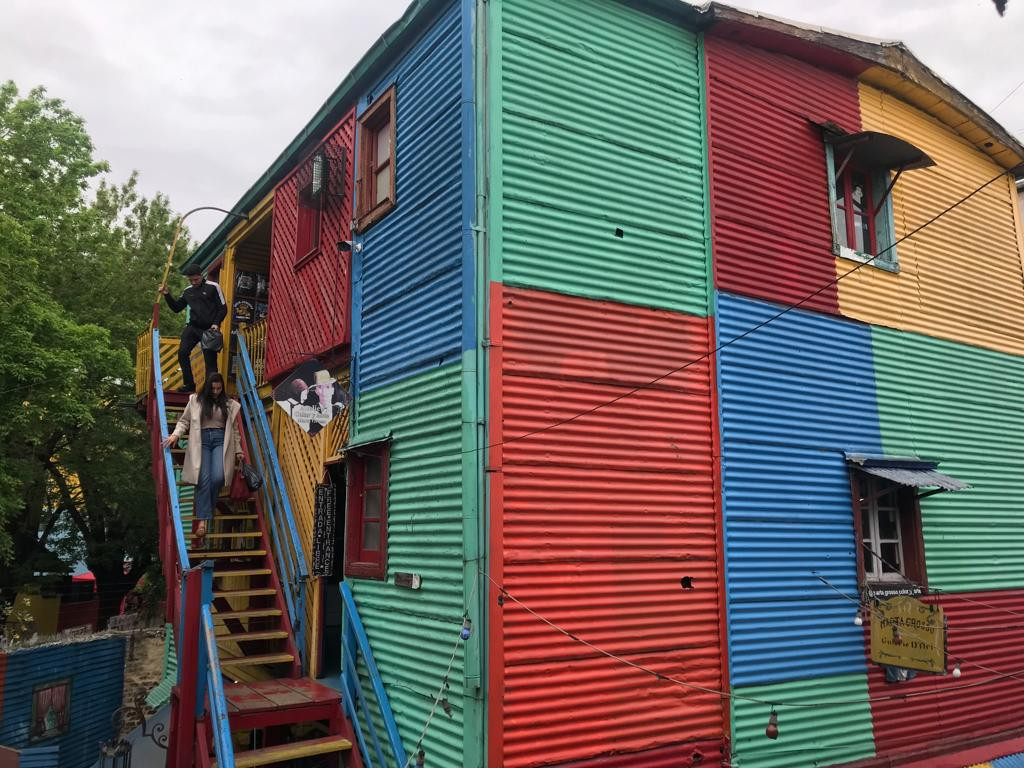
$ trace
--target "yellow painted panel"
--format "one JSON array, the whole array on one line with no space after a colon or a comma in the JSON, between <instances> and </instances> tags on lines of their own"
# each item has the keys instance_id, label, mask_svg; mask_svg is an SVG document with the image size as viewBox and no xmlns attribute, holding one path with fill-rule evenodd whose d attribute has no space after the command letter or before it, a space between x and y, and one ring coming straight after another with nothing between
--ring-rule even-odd
<instances>
[{"instance_id":1,"label":"yellow painted panel","mask_svg":"<svg viewBox=\"0 0 1024 768\"><path fill-rule=\"evenodd\" d=\"M1012 181L1007 176L897 247L901 271L896 275L868 265L839 283L839 303L841 314L862 321L1015 354L1024 354L1024 279ZM896 237L902 237L1000 172L1000 167L943 124L895 97L862 83L860 89L863 128L903 137L931 155L936 167L904 173L892 192ZM837 274L844 274L857 264L837 258Z\"/></svg>"}]
</instances>

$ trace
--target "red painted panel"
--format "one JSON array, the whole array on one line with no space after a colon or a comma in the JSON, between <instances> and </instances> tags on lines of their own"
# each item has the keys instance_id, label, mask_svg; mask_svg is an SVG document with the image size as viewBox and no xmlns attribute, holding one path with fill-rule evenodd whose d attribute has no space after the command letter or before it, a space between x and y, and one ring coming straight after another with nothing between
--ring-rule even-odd
<instances>
[{"instance_id":1,"label":"red painted panel","mask_svg":"<svg viewBox=\"0 0 1024 768\"><path fill-rule=\"evenodd\" d=\"M962 678L921 674L914 680L900 684L886 684L881 667L869 662L869 690L872 697L928 691L943 691L932 695L872 702L872 713L877 751L880 756L913 753L947 746L949 752L971 740L1021 727L1021 713L1024 709L1024 590L933 596L924 599L943 605L948 623L948 669L952 670L955 657L962 657ZM976 664L1004 673L1015 673L1017 677L998 679L998 675L980 668ZM968 602L963 597L986 605Z\"/></svg>"},{"instance_id":2,"label":"red painted panel","mask_svg":"<svg viewBox=\"0 0 1024 768\"><path fill-rule=\"evenodd\" d=\"M508 441L491 454L492 481L493 551L503 553L497 572L509 593L569 632L608 651L687 682L713 690L722 688L711 400L711 365L707 359L631 395L630 391L709 351L709 319L504 286L493 296L501 302L498 329L500 379L490 398L500 397L499 430L490 439ZM722 741L724 724L720 696L674 685L631 668L553 630L512 601L504 601L493 628L501 640L492 687L492 702L499 699L503 748L495 763L510 768L586 759L615 752L635 752L683 742ZM593 408L597 410L555 428L516 438ZM681 578L692 578L693 589L682 589Z\"/></svg>"},{"instance_id":3,"label":"red painted panel","mask_svg":"<svg viewBox=\"0 0 1024 768\"><path fill-rule=\"evenodd\" d=\"M552 768L689 768L696 766L703 768L719 768L723 759L723 745L719 742L694 742L638 752L603 756L595 759L562 764Z\"/></svg>"},{"instance_id":4,"label":"red painted panel","mask_svg":"<svg viewBox=\"0 0 1024 768\"><path fill-rule=\"evenodd\" d=\"M312 354L321 355L350 341L350 254L338 254L336 242L351 239L353 175L354 115L351 111L328 135L320 146L336 152L345 149L344 196L328 195L322 221L319 253L297 265L295 257L298 219L297 174L305 159L275 188L273 218L268 316L267 361L268 377L274 378L286 373Z\"/></svg>"},{"instance_id":5,"label":"red painted panel","mask_svg":"<svg viewBox=\"0 0 1024 768\"><path fill-rule=\"evenodd\" d=\"M835 262L832 250L824 144L818 124L829 120L852 132L860 129L859 99L856 80L783 55L709 36L706 43L713 242L716 286L721 290L782 303L795 303L835 279ZM802 305L808 308L838 314L837 290L833 285Z\"/></svg>"}]
</instances>

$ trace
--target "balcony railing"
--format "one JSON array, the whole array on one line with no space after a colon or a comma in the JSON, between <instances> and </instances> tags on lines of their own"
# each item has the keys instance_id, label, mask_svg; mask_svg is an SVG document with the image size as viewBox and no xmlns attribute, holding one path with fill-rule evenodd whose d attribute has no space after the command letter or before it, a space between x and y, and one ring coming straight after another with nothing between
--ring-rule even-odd
<instances>
[{"instance_id":1,"label":"balcony railing","mask_svg":"<svg viewBox=\"0 0 1024 768\"><path fill-rule=\"evenodd\" d=\"M265 318L255 323L241 327L238 332L244 339L254 374L256 387L262 387L267 383L265 362L266 362L267 322Z\"/></svg>"},{"instance_id":2,"label":"balcony railing","mask_svg":"<svg viewBox=\"0 0 1024 768\"><path fill-rule=\"evenodd\" d=\"M179 339L160 337L160 370L163 374L162 389L166 391L175 389L183 385L183 377L178 362ZM147 329L137 337L135 381L135 390L136 398L141 398L147 394L152 374L151 330ZM196 345L191 354L191 363L195 380L200 387L205 380L205 362L199 345Z\"/></svg>"}]
</instances>

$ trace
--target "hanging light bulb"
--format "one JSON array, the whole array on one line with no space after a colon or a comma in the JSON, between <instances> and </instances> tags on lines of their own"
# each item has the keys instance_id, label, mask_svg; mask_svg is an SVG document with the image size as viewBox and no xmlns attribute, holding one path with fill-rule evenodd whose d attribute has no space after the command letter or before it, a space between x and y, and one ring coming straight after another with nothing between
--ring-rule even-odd
<instances>
[{"instance_id":1,"label":"hanging light bulb","mask_svg":"<svg viewBox=\"0 0 1024 768\"><path fill-rule=\"evenodd\" d=\"M863 619L859 610L855 615L854 621L854 625L859 627L863 625Z\"/></svg>"},{"instance_id":2,"label":"hanging light bulb","mask_svg":"<svg viewBox=\"0 0 1024 768\"><path fill-rule=\"evenodd\" d=\"M773 708L771 711L768 724L765 730L766 737L773 740L777 739L779 734L777 714Z\"/></svg>"},{"instance_id":3,"label":"hanging light bulb","mask_svg":"<svg viewBox=\"0 0 1024 768\"><path fill-rule=\"evenodd\" d=\"M953 678L958 679L960 678L962 674L959 663L955 663L952 673Z\"/></svg>"},{"instance_id":4,"label":"hanging light bulb","mask_svg":"<svg viewBox=\"0 0 1024 768\"><path fill-rule=\"evenodd\" d=\"M470 638L472 631L472 624L470 618L465 618L460 632L460 636L463 641L467 640Z\"/></svg>"}]
</instances>

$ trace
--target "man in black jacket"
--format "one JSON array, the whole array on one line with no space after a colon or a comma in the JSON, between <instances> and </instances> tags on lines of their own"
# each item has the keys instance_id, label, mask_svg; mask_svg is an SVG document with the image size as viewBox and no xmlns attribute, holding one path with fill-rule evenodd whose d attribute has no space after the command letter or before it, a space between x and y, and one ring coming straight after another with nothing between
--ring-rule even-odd
<instances>
[{"instance_id":1,"label":"man in black jacket","mask_svg":"<svg viewBox=\"0 0 1024 768\"><path fill-rule=\"evenodd\" d=\"M177 313L189 307L189 320L182 333L179 348L179 362L183 375L183 386L176 391L184 393L194 392L196 388L191 365L191 352L195 345L201 341L203 331L208 329L219 330L219 326L227 315L227 307L222 291L217 283L205 280L199 267L195 265L189 265L184 271L190 284L183 292L180 298L174 299L165 285L160 286L160 290L170 308ZM202 349L207 373L217 371L217 352Z\"/></svg>"}]
</instances>

